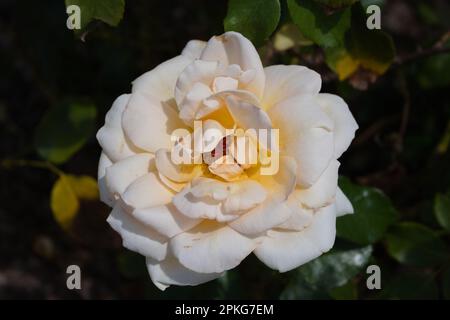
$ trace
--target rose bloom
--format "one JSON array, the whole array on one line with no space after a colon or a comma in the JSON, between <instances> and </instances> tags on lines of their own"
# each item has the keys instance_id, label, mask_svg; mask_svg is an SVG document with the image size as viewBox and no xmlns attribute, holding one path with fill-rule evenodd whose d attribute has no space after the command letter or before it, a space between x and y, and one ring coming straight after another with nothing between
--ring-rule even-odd
<instances>
[{"instance_id":1,"label":"rose bloom","mask_svg":"<svg viewBox=\"0 0 450 320\"><path fill-rule=\"evenodd\" d=\"M320 93L321 79L319 74L305 67L296 65L275 65L264 68L256 50L248 39L236 32L227 32L206 42L195 40L189 42L180 55L163 63L136 79L132 85L132 92L118 97L107 114L104 125L96 134L103 151L100 158L98 176L101 200L113 208L107 220L114 230L121 235L124 247L144 255L150 276L154 284L162 290L171 285L196 285L218 278L226 271L235 267L252 252L270 268L285 272L304 264L333 248L336 232L336 217L353 211L352 205L337 185L339 164L337 160L350 144L358 127L345 102L339 96ZM279 129L277 144L261 145L247 129ZM178 164L171 155L187 146L186 141L203 147L189 154L198 161ZM224 135L209 137L194 132L194 121L202 123L202 131L212 127ZM241 161L236 151L240 141L248 142L244 150L257 162ZM276 169L270 174L262 174L267 163L262 154L277 160ZM174 140L172 133L178 129L187 134ZM226 128L235 130L236 134L224 133ZM221 146L223 152L216 152L215 146Z\"/></svg>"}]
</instances>

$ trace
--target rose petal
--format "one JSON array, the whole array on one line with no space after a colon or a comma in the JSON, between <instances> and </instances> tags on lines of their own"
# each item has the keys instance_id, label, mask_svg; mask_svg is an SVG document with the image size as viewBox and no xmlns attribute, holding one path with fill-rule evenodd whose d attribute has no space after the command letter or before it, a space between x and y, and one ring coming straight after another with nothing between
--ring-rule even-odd
<instances>
[{"instance_id":1,"label":"rose petal","mask_svg":"<svg viewBox=\"0 0 450 320\"><path fill-rule=\"evenodd\" d=\"M114 196L109 191L106 185L106 176L105 178L107 168L112 165L112 162L107 156L104 152L102 152L100 158L98 168L98 178L99 196L100 200L109 206L112 207L114 206L115 200Z\"/></svg>"},{"instance_id":2,"label":"rose petal","mask_svg":"<svg viewBox=\"0 0 450 320\"><path fill-rule=\"evenodd\" d=\"M115 195L121 195L129 185L142 176L155 169L154 158L153 154L141 153L127 158L115 163L106 169L106 184L110 192Z\"/></svg>"},{"instance_id":3,"label":"rose petal","mask_svg":"<svg viewBox=\"0 0 450 320\"><path fill-rule=\"evenodd\" d=\"M187 182L200 175L202 171L201 166L192 164L193 165L185 164L175 164L172 162L171 155L170 151L163 149L159 149L156 153L156 167L159 172L163 175L176 183L180 183Z\"/></svg>"},{"instance_id":4,"label":"rose petal","mask_svg":"<svg viewBox=\"0 0 450 320\"><path fill-rule=\"evenodd\" d=\"M120 204L116 204L113 209L107 220L113 229L121 235L123 242L123 246L130 250L134 251L147 257L150 257L156 260L160 261L165 258L167 250L167 239L161 235L137 221L123 210Z\"/></svg>"},{"instance_id":5,"label":"rose petal","mask_svg":"<svg viewBox=\"0 0 450 320\"><path fill-rule=\"evenodd\" d=\"M133 211L132 215L139 221L155 230L159 233L170 238L186 230L190 229L202 221L199 219L191 219L182 214L170 203L166 205L143 208L139 208Z\"/></svg>"},{"instance_id":6,"label":"rose petal","mask_svg":"<svg viewBox=\"0 0 450 320\"><path fill-rule=\"evenodd\" d=\"M254 105L243 100L239 100L232 95L228 95L226 99L227 103L227 107L236 124L241 128L246 129L271 129L272 125L271 121L267 113L260 108Z\"/></svg>"},{"instance_id":7,"label":"rose petal","mask_svg":"<svg viewBox=\"0 0 450 320\"><path fill-rule=\"evenodd\" d=\"M320 94L317 96L317 100L323 111L334 121L334 156L336 159L340 157L344 151L348 148L355 135L355 131L359 128L347 105L343 99L338 96L330 94Z\"/></svg>"},{"instance_id":8,"label":"rose petal","mask_svg":"<svg viewBox=\"0 0 450 320\"><path fill-rule=\"evenodd\" d=\"M321 78L318 73L304 66L292 65L275 65L264 68L266 79L264 94L262 105L266 110L277 104L294 96L304 94L318 94L321 87Z\"/></svg>"},{"instance_id":9,"label":"rose petal","mask_svg":"<svg viewBox=\"0 0 450 320\"><path fill-rule=\"evenodd\" d=\"M121 122L122 116L131 95L129 94L123 94L115 100L111 108L107 113L105 117L105 124L97 133L96 137L105 154L114 162L121 160L129 156L136 154L136 149L129 145L124 135Z\"/></svg>"},{"instance_id":10,"label":"rose petal","mask_svg":"<svg viewBox=\"0 0 450 320\"><path fill-rule=\"evenodd\" d=\"M183 266L173 257L168 257L163 261L159 262L149 258L146 259L147 268L153 283L161 290L164 290L171 285L188 286L195 286L215 279L221 276L223 273L199 273L191 270Z\"/></svg>"},{"instance_id":11,"label":"rose petal","mask_svg":"<svg viewBox=\"0 0 450 320\"><path fill-rule=\"evenodd\" d=\"M268 111L273 123L273 128L280 128L280 148L286 155L294 157L297 161L297 184L304 188L309 187L316 182L328 166L334 154L333 123L317 104L314 96L306 95L300 95L282 102L273 107Z\"/></svg>"},{"instance_id":12,"label":"rose petal","mask_svg":"<svg viewBox=\"0 0 450 320\"><path fill-rule=\"evenodd\" d=\"M318 208L329 205L334 201L336 193L337 188L338 176L338 171L340 164L337 160L332 160L328 167L314 184L310 187L306 189L297 189L295 193L295 197L298 201L304 205L309 208Z\"/></svg>"},{"instance_id":13,"label":"rose petal","mask_svg":"<svg viewBox=\"0 0 450 320\"><path fill-rule=\"evenodd\" d=\"M271 268L284 272L291 270L316 258L331 249L334 243L336 229L335 225L336 217L335 205L322 208L315 213L313 221L308 227L301 231L278 231L272 230L268 232L268 236L263 238L262 242L254 251L256 256L264 263Z\"/></svg>"},{"instance_id":14,"label":"rose petal","mask_svg":"<svg viewBox=\"0 0 450 320\"><path fill-rule=\"evenodd\" d=\"M171 135L176 129L185 128L184 124L179 119L176 110L171 102L166 102L150 96L147 96L139 92L133 93L123 114L122 120L122 124L125 134L134 145L149 152L155 152L161 148L169 149L171 146Z\"/></svg>"},{"instance_id":15,"label":"rose petal","mask_svg":"<svg viewBox=\"0 0 450 320\"><path fill-rule=\"evenodd\" d=\"M202 52L206 45L206 41L196 40L192 40L187 43L185 47L182 51L181 55L185 56L193 60L199 58Z\"/></svg>"},{"instance_id":16,"label":"rose petal","mask_svg":"<svg viewBox=\"0 0 450 320\"><path fill-rule=\"evenodd\" d=\"M265 79L264 69L256 49L250 41L240 34L236 32L227 32L222 35L212 37L208 42L200 57L201 60L214 61L219 61L223 66L234 65L238 65L244 73L248 71L250 80L245 84L240 81L240 88L253 92L257 97L261 98L263 94Z\"/></svg>"},{"instance_id":17,"label":"rose petal","mask_svg":"<svg viewBox=\"0 0 450 320\"><path fill-rule=\"evenodd\" d=\"M192 229L176 236L170 240L170 247L175 256L182 265L196 272L205 273L219 273L236 267L246 256L252 252L255 247L255 241L242 235L225 225L211 222L204 222Z\"/></svg>"},{"instance_id":18,"label":"rose petal","mask_svg":"<svg viewBox=\"0 0 450 320\"><path fill-rule=\"evenodd\" d=\"M348 214L352 214L354 213L354 209L351 202L350 201L345 195L340 188L337 188L336 197L336 213L338 217L341 216Z\"/></svg>"},{"instance_id":19,"label":"rose petal","mask_svg":"<svg viewBox=\"0 0 450 320\"><path fill-rule=\"evenodd\" d=\"M155 172L151 172L134 181L131 185L128 186L122 196L123 201L130 209L130 211L134 209L164 205L171 202L173 194L159 179Z\"/></svg>"}]
</instances>

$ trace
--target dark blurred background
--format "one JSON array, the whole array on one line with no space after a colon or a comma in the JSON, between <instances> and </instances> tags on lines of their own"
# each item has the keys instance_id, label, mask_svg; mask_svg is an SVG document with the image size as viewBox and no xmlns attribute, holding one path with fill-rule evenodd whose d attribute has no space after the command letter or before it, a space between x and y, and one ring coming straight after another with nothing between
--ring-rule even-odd
<instances>
[{"instance_id":1,"label":"dark blurred background","mask_svg":"<svg viewBox=\"0 0 450 320\"><path fill-rule=\"evenodd\" d=\"M207 40L213 35L222 33L228 2L224 0L162 1L127 0L124 17L118 28L95 22L83 42L67 27L64 1L28 1L0 0L0 159L2 163L0 170L0 298L75 299L191 298L277 298L284 282L251 256L227 278L194 288L170 288L163 294L154 288L145 270L144 258L122 249L121 241L105 221L110 209L98 201L82 201L80 210L70 230L63 229L54 219L49 201L51 189L57 177L53 171L20 160L42 161L35 148L35 133L42 118L50 108L56 108L72 101L87 101L97 108L96 125L83 148L57 167L67 173L88 175L95 178L100 150L94 134L103 123L105 114L117 96L130 91L131 81L160 63L178 54L189 39ZM417 221L435 229L438 225L433 214L434 194L448 192L450 185L450 54L421 54L420 50L436 44L450 29L450 14L448 1L421 1L387 0L382 5L382 28L394 37L398 59L387 72L364 90L357 83L365 80L364 76L340 83L327 66L319 49L295 50L265 56L265 64L292 63L306 64L324 76L323 92L337 93L345 98L360 126L356 139L342 159L341 173L359 184L380 188L389 196L404 219ZM66 290L66 267L71 264L80 265L82 272L82 290ZM383 243L375 244L374 256L394 274L403 271L384 251ZM371 294L362 290L358 297L370 298ZM233 277L239 277L240 281L232 281ZM240 289L231 288L239 283Z\"/></svg>"}]
</instances>

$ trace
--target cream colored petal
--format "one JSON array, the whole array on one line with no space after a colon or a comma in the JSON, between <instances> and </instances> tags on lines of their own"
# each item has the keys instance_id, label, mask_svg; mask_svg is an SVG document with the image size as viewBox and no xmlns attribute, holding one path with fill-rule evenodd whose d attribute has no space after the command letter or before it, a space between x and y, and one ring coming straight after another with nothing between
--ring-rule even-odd
<instances>
[{"instance_id":1,"label":"cream colored petal","mask_svg":"<svg viewBox=\"0 0 450 320\"><path fill-rule=\"evenodd\" d=\"M337 189L338 175L338 171L340 164L337 160L331 160L331 161L328 167L314 184L310 187L306 189L296 189L295 196L298 201L304 205L309 208L314 208L314 209L329 205L334 202Z\"/></svg>"},{"instance_id":2,"label":"cream colored petal","mask_svg":"<svg viewBox=\"0 0 450 320\"><path fill-rule=\"evenodd\" d=\"M237 232L225 225L211 222L204 222L192 229L176 236L170 240L170 247L175 256L182 265L196 272L205 273L219 273L236 267L246 256L252 252L256 245L256 241L248 238Z\"/></svg>"},{"instance_id":3,"label":"cream colored petal","mask_svg":"<svg viewBox=\"0 0 450 320\"><path fill-rule=\"evenodd\" d=\"M291 210L287 206L284 201L276 201L269 196L264 202L235 220L228 223L229 226L240 233L250 236L258 236L275 227L281 224L290 218L291 214Z\"/></svg>"},{"instance_id":4,"label":"cream colored petal","mask_svg":"<svg viewBox=\"0 0 450 320\"><path fill-rule=\"evenodd\" d=\"M166 256L167 250L167 238L159 234L136 220L123 210L119 203L117 203L108 218L107 221L115 231L121 235L124 247L147 257L150 257L161 262Z\"/></svg>"},{"instance_id":5,"label":"cream colored petal","mask_svg":"<svg viewBox=\"0 0 450 320\"><path fill-rule=\"evenodd\" d=\"M348 214L352 214L354 213L354 209L351 202L350 201L342 191L339 187L336 193L336 202L335 200L336 206L336 213L338 217L341 216Z\"/></svg>"},{"instance_id":6,"label":"cream colored petal","mask_svg":"<svg viewBox=\"0 0 450 320\"><path fill-rule=\"evenodd\" d=\"M321 209L314 214L314 218L311 224L306 228L301 231L277 231L273 230L269 231L267 237L264 237L261 244L254 251L257 257L270 268L284 272L294 269L316 258L331 249L335 241L336 227L335 228L336 215L335 206L332 205Z\"/></svg>"},{"instance_id":7,"label":"cream colored petal","mask_svg":"<svg viewBox=\"0 0 450 320\"><path fill-rule=\"evenodd\" d=\"M262 104L265 109L268 109L273 106L296 95L307 94L318 94L321 87L321 78L318 73L304 66L292 65L275 65L264 68L266 82Z\"/></svg>"},{"instance_id":8,"label":"cream colored petal","mask_svg":"<svg viewBox=\"0 0 450 320\"><path fill-rule=\"evenodd\" d=\"M206 46L206 42L205 41L197 40L192 40L187 43L185 47L182 51L181 55L185 56L193 60L197 59L200 57L201 53L205 47Z\"/></svg>"},{"instance_id":9,"label":"cream colored petal","mask_svg":"<svg viewBox=\"0 0 450 320\"><path fill-rule=\"evenodd\" d=\"M115 100L111 108L107 113L105 119L105 123L103 127L99 129L96 136L99 143L105 153L111 161L115 162L123 159L129 156L136 154L137 151L131 146L127 142L123 132L121 121L123 113L131 96L130 94L123 94Z\"/></svg>"},{"instance_id":10,"label":"cream colored petal","mask_svg":"<svg viewBox=\"0 0 450 320\"><path fill-rule=\"evenodd\" d=\"M355 131L358 129L358 125L344 100L338 96L330 94L318 94L317 99L319 104L324 111L334 122L334 143L335 147L334 154L334 158L339 158L342 154L349 146L355 135Z\"/></svg>"},{"instance_id":11,"label":"cream colored petal","mask_svg":"<svg viewBox=\"0 0 450 320\"><path fill-rule=\"evenodd\" d=\"M161 100L150 96L147 96L139 92L133 93L123 114L122 120L122 124L125 134L134 145L149 152L155 152L161 148L165 148L169 149L171 146L171 135L176 129L180 129L186 126L179 120L177 112L173 105L173 102Z\"/></svg>"},{"instance_id":12,"label":"cream colored petal","mask_svg":"<svg viewBox=\"0 0 450 320\"><path fill-rule=\"evenodd\" d=\"M195 226L202 221L199 219L192 219L183 215L170 203L165 205L135 209L132 214L138 221L152 228L164 236L171 238L176 235Z\"/></svg>"},{"instance_id":13,"label":"cream colored petal","mask_svg":"<svg viewBox=\"0 0 450 320\"><path fill-rule=\"evenodd\" d=\"M303 207L301 203L295 198L295 190L294 193L290 195L286 203L289 208L291 212L289 219L284 222L276 227L276 229L281 229L295 231L300 231L308 227L312 223L314 216L314 211Z\"/></svg>"},{"instance_id":14,"label":"cream colored petal","mask_svg":"<svg viewBox=\"0 0 450 320\"><path fill-rule=\"evenodd\" d=\"M162 63L153 69L145 73L133 81L132 93L140 92L140 93L154 98L159 101L167 101L174 98L174 92L176 81L183 70L191 63L193 59L185 55L180 55Z\"/></svg>"},{"instance_id":15,"label":"cream colored petal","mask_svg":"<svg viewBox=\"0 0 450 320\"><path fill-rule=\"evenodd\" d=\"M305 188L309 187L316 182L328 166L334 154L334 145L333 132L334 126L332 121L321 109L318 105L314 96L306 95L301 95L284 101L272 108L268 111L273 123L273 127L280 129L280 149L285 154L296 159L297 163L297 183L300 187Z\"/></svg>"},{"instance_id":16,"label":"cream colored petal","mask_svg":"<svg viewBox=\"0 0 450 320\"><path fill-rule=\"evenodd\" d=\"M246 71L249 75L249 79L245 85L241 79L240 88L248 90L254 93L257 97L261 98L264 90L265 76L263 67L259 55L251 42L239 33L235 32L227 32L220 36L215 36L210 39L202 53L200 59L210 61L220 61L221 64L225 66L232 65L238 65L245 74Z\"/></svg>"},{"instance_id":17,"label":"cream colored petal","mask_svg":"<svg viewBox=\"0 0 450 320\"><path fill-rule=\"evenodd\" d=\"M187 268L182 265L174 257L169 257L163 261L159 262L149 258L146 260L148 271L153 282L160 290L164 290L171 285L186 286L195 286L215 279L221 276L223 273L198 273Z\"/></svg>"},{"instance_id":18,"label":"cream colored petal","mask_svg":"<svg viewBox=\"0 0 450 320\"><path fill-rule=\"evenodd\" d=\"M150 207L164 205L170 203L174 194L174 193L167 188L159 179L155 172L150 172L134 181L131 185L128 186L122 196L123 202L129 207L130 211L134 209Z\"/></svg>"},{"instance_id":19,"label":"cream colored petal","mask_svg":"<svg viewBox=\"0 0 450 320\"><path fill-rule=\"evenodd\" d=\"M112 162L107 156L104 152L102 152L100 158L98 168L98 178L99 196L100 200L109 206L112 207L114 206L115 200L114 196L109 191L106 185L106 169L112 165Z\"/></svg>"},{"instance_id":20,"label":"cream colored petal","mask_svg":"<svg viewBox=\"0 0 450 320\"><path fill-rule=\"evenodd\" d=\"M156 153L156 167L159 172L163 175L176 183L180 183L187 182L200 175L202 171L201 166L192 164L193 165L185 164L176 164L172 162L171 155L171 151L164 149L159 149Z\"/></svg>"},{"instance_id":21,"label":"cream colored petal","mask_svg":"<svg viewBox=\"0 0 450 320\"><path fill-rule=\"evenodd\" d=\"M248 102L243 100L239 100L235 97L233 95L229 95L226 99L227 103L227 107L236 124L241 128L246 129L272 129L272 124L270 119L266 112L260 108Z\"/></svg>"},{"instance_id":22,"label":"cream colored petal","mask_svg":"<svg viewBox=\"0 0 450 320\"><path fill-rule=\"evenodd\" d=\"M111 193L117 196L122 194L129 185L142 176L155 169L154 158L153 154L141 153L124 159L114 164L106 169L106 185Z\"/></svg>"}]
</instances>

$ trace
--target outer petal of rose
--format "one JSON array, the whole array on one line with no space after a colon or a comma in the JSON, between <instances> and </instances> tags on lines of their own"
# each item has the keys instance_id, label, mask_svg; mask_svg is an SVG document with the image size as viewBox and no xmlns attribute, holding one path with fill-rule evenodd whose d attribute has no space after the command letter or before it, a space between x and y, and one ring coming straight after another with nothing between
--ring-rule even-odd
<instances>
[{"instance_id":1,"label":"outer petal of rose","mask_svg":"<svg viewBox=\"0 0 450 320\"><path fill-rule=\"evenodd\" d=\"M337 160L332 160L328 167L314 184L310 188L304 189L297 189L294 196L298 201L304 205L309 208L318 208L323 207L329 205L334 201L336 193L338 178L338 171L340 164Z\"/></svg>"},{"instance_id":2,"label":"outer petal of rose","mask_svg":"<svg viewBox=\"0 0 450 320\"><path fill-rule=\"evenodd\" d=\"M281 272L285 272L291 270L316 258L331 249L334 243L336 230L335 224L336 218L336 213L334 205L323 208L316 212L312 222L308 227L301 231L296 232L288 231L278 231L272 230L268 232L268 236L263 238L262 242L254 251L257 257L268 266Z\"/></svg>"},{"instance_id":3,"label":"outer petal of rose","mask_svg":"<svg viewBox=\"0 0 450 320\"><path fill-rule=\"evenodd\" d=\"M193 60L199 58L202 52L206 45L206 41L196 40L190 40L186 45L181 54Z\"/></svg>"},{"instance_id":4,"label":"outer petal of rose","mask_svg":"<svg viewBox=\"0 0 450 320\"><path fill-rule=\"evenodd\" d=\"M280 129L280 148L286 155L291 156L297 160L297 184L304 188L309 187L316 182L328 166L334 154L333 125L332 121L321 109L315 100L315 97L310 95L300 95L284 101L273 107L268 111L273 123L273 127Z\"/></svg>"},{"instance_id":5,"label":"outer petal of rose","mask_svg":"<svg viewBox=\"0 0 450 320\"><path fill-rule=\"evenodd\" d=\"M121 195L130 184L140 177L155 169L154 160L154 155L147 153L141 153L124 159L114 164L106 169L106 185L111 193L115 195Z\"/></svg>"},{"instance_id":6,"label":"outer petal of rose","mask_svg":"<svg viewBox=\"0 0 450 320\"><path fill-rule=\"evenodd\" d=\"M100 200L109 206L112 207L114 206L115 200L114 196L110 193L106 185L106 169L113 164L112 162L107 156L104 152L102 152L100 158L98 168L98 182L99 194Z\"/></svg>"},{"instance_id":7,"label":"outer petal of rose","mask_svg":"<svg viewBox=\"0 0 450 320\"><path fill-rule=\"evenodd\" d=\"M294 191L288 198L285 203L291 211L291 215L288 220L287 220L280 225L276 226L277 229L282 229L294 231L300 231L304 229L309 226L312 222L314 218L314 211L306 208L296 199L295 195L296 191Z\"/></svg>"},{"instance_id":8,"label":"outer petal of rose","mask_svg":"<svg viewBox=\"0 0 450 320\"><path fill-rule=\"evenodd\" d=\"M238 100L235 96L229 95L226 99L227 103L227 107L236 124L240 127L244 129L271 129L272 125L271 121L269 117L265 111L255 105L243 100Z\"/></svg>"},{"instance_id":9,"label":"outer petal of rose","mask_svg":"<svg viewBox=\"0 0 450 320\"><path fill-rule=\"evenodd\" d=\"M259 56L255 48L251 42L239 33L235 32L227 32L220 36L215 36L210 39L202 53L200 59L211 61L220 61L225 66L234 64L239 65L244 72L248 70L254 70L255 74L254 78L248 83L241 88L251 91L256 94L258 98L262 98L265 81L265 76L263 67Z\"/></svg>"},{"instance_id":10,"label":"outer petal of rose","mask_svg":"<svg viewBox=\"0 0 450 320\"><path fill-rule=\"evenodd\" d=\"M122 116L131 95L129 94L123 94L115 100L111 108L106 114L104 126L98 131L96 136L99 143L103 150L112 161L115 162L135 154L135 153L125 139L121 123Z\"/></svg>"},{"instance_id":11,"label":"outer petal of rose","mask_svg":"<svg viewBox=\"0 0 450 320\"><path fill-rule=\"evenodd\" d=\"M343 99L336 95L328 94L318 94L317 99L318 103L324 111L334 122L334 141L335 146L334 157L338 159L349 146L355 135L355 131L359 128L347 105Z\"/></svg>"},{"instance_id":12,"label":"outer petal of rose","mask_svg":"<svg viewBox=\"0 0 450 320\"><path fill-rule=\"evenodd\" d=\"M214 179L200 178L193 182L193 186L187 187L173 197L173 203L181 213L188 217L193 218L214 219L220 222L230 221L236 219L244 212L256 206L265 200L266 195L266 191L257 181L246 180L238 182L220 182Z\"/></svg>"},{"instance_id":13,"label":"outer petal of rose","mask_svg":"<svg viewBox=\"0 0 450 320\"><path fill-rule=\"evenodd\" d=\"M219 273L233 268L240 264L243 259L255 249L256 241L246 237L227 226L222 224L206 221L192 229L176 236L170 240L170 247L175 256L182 265L196 272L205 273Z\"/></svg>"},{"instance_id":14,"label":"outer petal of rose","mask_svg":"<svg viewBox=\"0 0 450 320\"><path fill-rule=\"evenodd\" d=\"M160 206L141 208L133 210L132 214L137 220L150 227L151 227L159 233L170 238L186 230L190 229L202 221L199 219L192 219L187 217L182 214L170 203L170 204Z\"/></svg>"},{"instance_id":15,"label":"outer petal of rose","mask_svg":"<svg viewBox=\"0 0 450 320\"><path fill-rule=\"evenodd\" d=\"M321 86L321 78L318 73L304 66L290 65L274 65L264 68L266 81L262 106L267 109L285 100L297 95L304 94L310 94L314 95L319 93Z\"/></svg>"},{"instance_id":16,"label":"outer petal of rose","mask_svg":"<svg viewBox=\"0 0 450 320\"><path fill-rule=\"evenodd\" d=\"M128 186L122 196L123 202L129 207L130 211L134 209L158 206L168 204L172 200L173 194L159 179L159 178L155 172L151 172L134 181L131 185Z\"/></svg>"},{"instance_id":17,"label":"outer petal of rose","mask_svg":"<svg viewBox=\"0 0 450 320\"><path fill-rule=\"evenodd\" d=\"M142 94L140 91L133 93L123 114L122 121L122 126L126 135L134 145L149 152L155 152L161 148L171 148L171 135L174 130L185 127L182 122L178 119L178 115L172 101L161 100L152 96Z\"/></svg>"},{"instance_id":18,"label":"outer petal of rose","mask_svg":"<svg viewBox=\"0 0 450 320\"><path fill-rule=\"evenodd\" d=\"M160 261L165 258L167 250L167 238L161 235L137 221L126 212L122 208L119 203L117 203L108 218L107 221L113 229L121 235L123 242L123 246L130 250L134 251L143 255Z\"/></svg>"},{"instance_id":19,"label":"outer petal of rose","mask_svg":"<svg viewBox=\"0 0 450 320\"><path fill-rule=\"evenodd\" d=\"M199 273L191 270L185 267L172 257L168 257L163 261L159 262L149 258L146 259L147 268L153 283L161 290L164 290L171 285L188 286L195 286L215 279L221 276L223 273Z\"/></svg>"},{"instance_id":20,"label":"outer petal of rose","mask_svg":"<svg viewBox=\"0 0 450 320\"><path fill-rule=\"evenodd\" d=\"M335 200L336 206L336 213L338 217L341 216L348 214L352 214L354 213L354 209L351 202L350 201L345 195L340 188L337 188L336 195L336 202Z\"/></svg>"},{"instance_id":21,"label":"outer petal of rose","mask_svg":"<svg viewBox=\"0 0 450 320\"><path fill-rule=\"evenodd\" d=\"M243 215L237 219L229 222L229 226L240 233L250 236L257 236L276 226L281 224L290 218L291 212L284 202L276 201L271 198L268 198L261 204Z\"/></svg>"},{"instance_id":22,"label":"outer petal of rose","mask_svg":"<svg viewBox=\"0 0 450 320\"><path fill-rule=\"evenodd\" d=\"M185 67L191 63L193 59L190 57L184 55L180 55L162 63L153 69L145 73L133 81L132 93L140 92L141 93L155 98L160 101L167 101L173 98L175 85L178 77Z\"/></svg>"}]
</instances>

